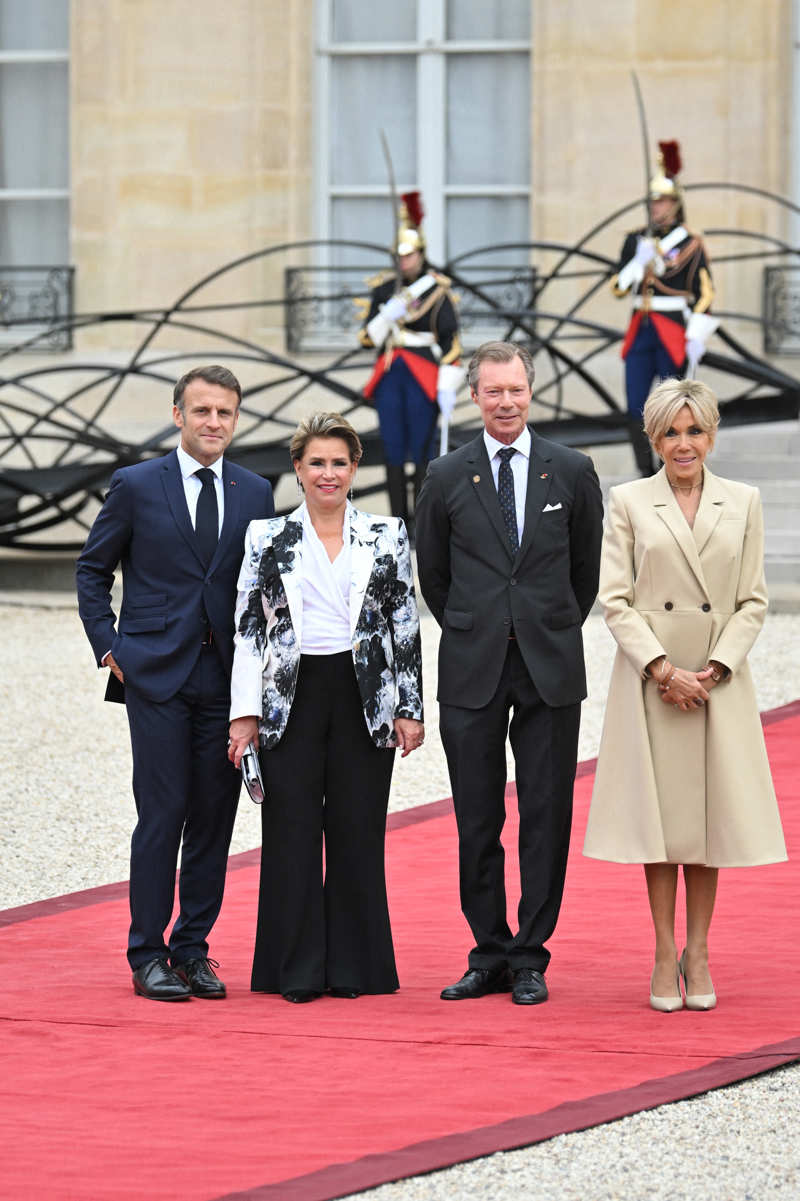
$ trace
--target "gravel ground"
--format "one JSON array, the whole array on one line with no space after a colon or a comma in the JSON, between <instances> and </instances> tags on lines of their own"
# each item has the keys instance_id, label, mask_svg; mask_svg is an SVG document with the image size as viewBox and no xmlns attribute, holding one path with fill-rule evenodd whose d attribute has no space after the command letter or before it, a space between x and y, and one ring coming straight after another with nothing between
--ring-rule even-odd
<instances>
[{"instance_id":1,"label":"gravel ground","mask_svg":"<svg viewBox=\"0 0 800 1201\"><path fill-rule=\"evenodd\" d=\"M130 754L124 708L103 703L104 673L97 673L71 596L0 592L4 653L0 690L1 850L0 909L127 878L129 838L135 814L130 788ZM713 1197L731 1201L800 1196L800 1064L693 1099L582 1132L359 1194L382 1201L409 1201L485 1197L501 1201L532 1193L565 1201L630 1201ZM396 764L390 810L404 809L449 795L449 783L436 728L435 679L437 628L428 614L423 616L427 733L425 747ZM786 703L800 696L800 614L771 614L750 658L762 710ZM592 616L584 626L590 697L584 705L580 746L581 760L596 755L614 645L600 617ZM231 852L259 845L259 811L244 797L240 806Z\"/></svg>"}]
</instances>

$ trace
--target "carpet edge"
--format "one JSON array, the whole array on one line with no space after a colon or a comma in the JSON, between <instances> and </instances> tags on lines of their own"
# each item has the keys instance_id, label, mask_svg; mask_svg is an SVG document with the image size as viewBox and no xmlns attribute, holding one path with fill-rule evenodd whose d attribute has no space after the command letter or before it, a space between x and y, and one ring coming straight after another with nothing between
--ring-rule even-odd
<instances>
[{"instance_id":1,"label":"carpet edge","mask_svg":"<svg viewBox=\"0 0 800 1201\"><path fill-rule=\"evenodd\" d=\"M613 1122L646 1110L687 1099L753 1077L800 1060L800 1036L745 1053L713 1060L701 1067L647 1081L631 1087L560 1104L545 1112L508 1119L497 1124L423 1141L393 1151L370 1155L344 1164L332 1165L306 1175L220 1196L212 1201L330 1201L413 1176L424 1175L502 1151L520 1149L565 1134Z\"/></svg>"}]
</instances>

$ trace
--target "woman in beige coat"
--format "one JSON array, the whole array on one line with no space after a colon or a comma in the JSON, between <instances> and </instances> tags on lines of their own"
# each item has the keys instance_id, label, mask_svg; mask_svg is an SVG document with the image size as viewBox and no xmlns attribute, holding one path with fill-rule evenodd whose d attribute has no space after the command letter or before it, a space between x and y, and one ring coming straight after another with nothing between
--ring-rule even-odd
<instances>
[{"instance_id":1,"label":"woman in beige coat","mask_svg":"<svg viewBox=\"0 0 800 1201\"><path fill-rule=\"evenodd\" d=\"M720 413L712 391L701 382L669 379L655 388L644 407L645 430L664 467L654 476L612 488L604 538L599 596L617 645L584 849L585 855L614 862L643 862L655 935L655 962L650 991L651 1006L667 1013L683 1007L682 981L688 1009L710 1009L717 1003L708 968L708 933L714 906L719 868L770 863L787 858L747 657L768 610L763 571L763 525L758 489L714 476L703 463L713 444ZM678 868L682 864L686 896L686 948L678 960L674 931Z\"/></svg>"}]
</instances>

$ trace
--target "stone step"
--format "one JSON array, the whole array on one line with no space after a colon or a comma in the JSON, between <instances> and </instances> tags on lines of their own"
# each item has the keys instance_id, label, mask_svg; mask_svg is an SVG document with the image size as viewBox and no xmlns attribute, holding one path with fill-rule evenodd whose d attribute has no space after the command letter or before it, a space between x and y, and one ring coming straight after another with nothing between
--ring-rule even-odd
<instances>
[{"instance_id":1,"label":"stone step","mask_svg":"<svg viewBox=\"0 0 800 1201\"><path fill-rule=\"evenodd\" d=\"M743 453L738 456L725 454L715 455L709 465L714 473L722 477L758 485L762 481L773 481L777 480L796 481L800 479L800 457L777 453L757 455Z\"/></svg>"},{"instance_id":2,"label":"stone step","mask_svg":"<svg viewBox=\"0 0 800 1201\"><path fill-rule=\"evenodd\" d=\"M800 563L800 530L789 528L778 529L765 520L765 553L783 555L787 557L796 557Z\"/></svg>"},{"instance_id":3,"label":"stone step","mask_svg":"<svg viewBox=\"0 0 800 1201\"><path fill-rule=\"evenodd\" d=\"M768 586L772 582L797 586L800 593L800 559L787 556L767 554L765 558L765 570Z\"/></svg>"},{"instance_id":4,"label":"stone step","mask_svg":"<svg viewBox=\"0 0 800 1201\"><path fill-rule=\"evenodd\" d=\"M800 522L800 512L797 505L765 504L762 499L764 513L765 527L767 531L788 530L794 530Z\"/></svg>"},{"instance_id":5,"label":"stone step","mask_svg":"<svg viewBox=\"0 0 800 1201\"><path fill-rule=\"evenodd\" d=\"M716 439L712 460L723 454L737 454L770 453L774 451L794 454L800 456L800 424L796 421L787 421L757 425L732 427L721 426Z\"/></svg>"}]
</instances>

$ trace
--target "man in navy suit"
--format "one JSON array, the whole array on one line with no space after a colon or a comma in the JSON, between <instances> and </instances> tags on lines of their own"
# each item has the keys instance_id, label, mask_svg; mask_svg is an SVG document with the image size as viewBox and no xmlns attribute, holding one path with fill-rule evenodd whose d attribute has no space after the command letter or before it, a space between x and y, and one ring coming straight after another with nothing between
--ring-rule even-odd
<instances>
[{"instance_id":1,"label":"man in navy suit","mask_svg":"<svg viewBox=\"0 0 800 1201\"><path fill-rule=\"evenodd\" d=\"M225 988L208 957L208 936L221 907L230 840L240 791L240 776L227 759L227 746L236 585L248 522L275 515L270 483L222 458L235 433L241 399L239 380L223 366L207 366L188 371L175 385L173 418L181 433L180 447L166 456L115 471L107 497L78 559L76 574L80 615L99 665L111 668L106 699L125 699L133 756L133 788L138 818L131 842L129 959L136 993L157 1001L225 997ZM116 566L122 567L123 595L118 623L110 604ZM179 849L181 853L178 917L166 943L164 936L172 914Z\"/></svg>"}]
</instances>

